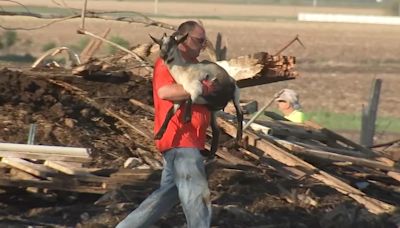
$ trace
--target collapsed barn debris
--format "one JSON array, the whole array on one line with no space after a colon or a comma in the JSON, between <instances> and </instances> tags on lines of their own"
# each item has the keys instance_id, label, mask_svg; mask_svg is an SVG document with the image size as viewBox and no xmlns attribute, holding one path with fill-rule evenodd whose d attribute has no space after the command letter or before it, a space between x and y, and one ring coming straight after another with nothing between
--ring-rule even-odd
<instances>
[{"instance_id":1,"label":"collapsed barn debris","mask_svg":"<svg viewBox=\"0 0 400 228\"><path fill-rule=\"evenodd\" d=\"M56 135L61 125L72 130L83 121L92 122L112 135L116 132L126 139L112 143L131 144L122 151L108 151L102 150L76 155L70 152L60 153L55 150L35 152L26 150L18 151L3 150L0 143L1 171L0 186L19 187L42 192L52 190L103 194L126 189L139 194L148 193L157 186L161 167L161 157L154 149L151 130L153 113L151 94L151 72L141 67L142 65L123 53L103 59L91 59L71 69L59 68L55 65L36 65L32 71L19 72L3 69L1 79L2 87L6 93L2 99L2 103L17 105L22 102L30 102L50 108L57 116L50 121L57 123L41 133L44 138L53 137L62 145L64 134ZM245 132L245 145L241 148L235 148L230 145L230 136L236 135L236 128L231 124L234 120L227 114L221 113L218 123L227 135L217 153L218 162L208 164L207 168L210 175L218 170L254 175L258 173L274 174L284 180L290 181L295 184L305 179L311 179L352 199L371 213L393 215L400 202L399 182L400 169L397 163L385 155L364 147L341 136L330 130L308 123L304 125L287 122L277 115L271 115L271 121L255 122L269 131L255 131L250 129ZM291 56L274 56L264 52L236 58L223 62L227 67L235 65L237 74L236 79L241 88L296 78L298 74L295 70L295 58ZM299 204L317 208L321 205L318 199L310 193L310 188L305 192L296 192L294 187L290 190L277 182L277 188L282 199L291 204ZM103 146L114 139L102 140L101 131L93 131L89 128L84 128L85 137L90 137L91 141L86 143L96 148L111 148ZM225 210L243 217L248 213L230 205L219 210ZM150 43L136 48L145 48L143 59L148 59L154 49ZM327 224L336 218L332 209L331 219L324 217L321 223ZM64 108L64 104L81 102L75 108ZM239 69L245 69L246 64L257 67L245 73ZM114 165L107 165L107 161L119 160ZM214 200L221 198L223 193L214 196ZM120 91L107 94L115 89ZM125 162L129 157L132 162ZM29 109L31 114L36 110Z\"/></svg>"}]
</instances>

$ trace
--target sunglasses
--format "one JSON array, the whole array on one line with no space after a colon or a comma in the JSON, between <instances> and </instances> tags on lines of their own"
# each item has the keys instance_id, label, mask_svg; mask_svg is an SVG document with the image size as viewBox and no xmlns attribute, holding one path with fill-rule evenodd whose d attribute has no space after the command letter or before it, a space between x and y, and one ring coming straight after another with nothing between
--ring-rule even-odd
<instances>
[{"instance_id":1,"label":"sunglasses","mask_svg":"<svg viewBox=\"0 0 400 228\"><path fill-rule=\"evenodd\" d=\"M206 38L202 38L191 36L190 37L195 40L200 44L203 45L205 45L207 40Z\"/></svg>"}]
</instances>

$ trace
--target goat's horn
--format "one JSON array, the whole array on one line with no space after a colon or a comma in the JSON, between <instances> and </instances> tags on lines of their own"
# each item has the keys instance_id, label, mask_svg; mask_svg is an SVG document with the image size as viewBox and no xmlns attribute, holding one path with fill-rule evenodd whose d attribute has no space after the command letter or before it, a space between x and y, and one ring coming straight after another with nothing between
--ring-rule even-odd
<instances>
[{"instance_id":1,"label":"goat's horn","mask_svg":"<svg viewBox=\"0 0 400 228\"><path fill-rule=\"evenodd\" d=\"M189 34L187 32L186 35L183 36L177 40L178 45L179 44L185 41L187 38Z\"/></svg>"},{"instance_id":2,"label":"goat's horn","mask_svg":"<svg viewBox=\"0 0 400 228\"><path fill-rule=\"evenodd\" d=\"M152 36L149 34L150 38L156 43L161 46L162 42L161 39L157 39Z\"/></svg>"}]
</instances>

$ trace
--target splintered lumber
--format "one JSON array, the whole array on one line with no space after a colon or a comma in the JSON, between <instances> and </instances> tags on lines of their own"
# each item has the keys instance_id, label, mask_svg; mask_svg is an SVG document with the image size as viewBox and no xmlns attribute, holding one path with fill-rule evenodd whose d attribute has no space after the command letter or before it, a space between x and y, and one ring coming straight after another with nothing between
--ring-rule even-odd
<instances>
[{"instance_id":1,"label":"splintered lumber","mask_svg":"<svg viewBox=\"0 0 400 228\"><path fill-rule=\"evenodd\" d=\"M400 182L400 173L398 172L389 171L387 174L387 175Z\"/></svg>"},{"instance_id":2,"label":"splintered lumber","mask_svg":"<svg viewBox=\"0 0 400 228\"><path fill-rule=\"evenodd\" d=\"M33 175L45 178L57 175L56 171L55 171L44 166L40 164L36 164L22 159L16 158L3 158L2 157L1 162L10 166L18 169Z\"/></svg>"},{"instance_id":3,"label":"splintered lumber","mask_svg":"<svg viewBox=\"0 0 400 228\"><path fill-rule=\"evenodd\" d=\"M73 51L67 47L56 47L58 48L53 48L49 50L35 61L32 65L31 67L34 68L38 67L48 56L52 57L64 51L67 52L69 60L70 61L74 63L73 65L77 65L80 64L80 60L78 55Z\"/></svg>"},{"instance_id":4,"label":"splintered lumber","mask_svg":"<svg viewBox=\"0 0 400 228\"><path fill-rule=\"evenodd\" d=\"M27 152L7 151L0 151L0 157L21 158L44 160L48 159L56 161L75 162L87 162L91 161L91 158L79 156L71 155L70 155L48 154L39 152Z\"/></svg>"},{"instance_id":5,"label":"splintered lumber","mask_svg":"<svg viewBox=\"0 0 400 228\"><path fill-rule=\"evenodd\" d=\"M293 56L271 55L265 52L258 52L253 54L230 59L230 60L217 61L216 63L225 69L237 82L237 84L240 88L270 83L279 81L295 79L298 75L294 68L296 61L295 57Z\"/></svg>"},{"instance_id":6,"label":"splintered lumber","mask_svg":"<svg viewBox=\"0 0 400 228\"><path fill-rule=\"evenodd\" d=\"M283 177L287 178L288 179L298 180L306 176L306 173L300 170L286 165L276 160L263 156L258 156L252 152L243 148L240 148L240 151L247 155L252 157L256 156L259 161L264 163L266 165L273 170L277 172Z\"/></svg>"},{"instance_id":7,"label":"splintered lumber","mask_svg":"<svg viewBox=\"0 0 400 228\"><path fill-rule=\"evenodd\" d=\"M80 54L80 58L82 63L86 63L94 54L99 48L103 42L103 41L98 39L92 38L88 44L83 50ZM106 38L109 33L111 29L109 28L107 28L99 37Z\"/></svg>"},{"instance_id":8,"label":"splintered lumber","mask_svg":"<svg viewBox=\"0 0 400 228\"><path fill-rule=\"evenodd\" d=\"M38 145L18 144L8 143L0 143L0 157L28 158L35 159L43 159L60 160L69 161L86 162L91 160L90 155L89 149L86 148L70 147L52 146Z\"/></svg>"},{"instance_id":9,"label":"splintered lumber","mask_svg":"<svg viewBox=\"0 0 400 228\"><path fill-rule=\"evenodd\" d=\"M271 131L270 135L277 136L294 136L300 139L312 139L317 140L323 142L325 142L329 140L327 135L323 134L322 132L318 130L305 127L296 123L289 122L283 121L255 121L255 123L260 124L267 127L271 129Z\"/></svg>"},{"instance_id":10,"label":"splintered lumber","mask_svg":"<svg viewBox=\"0 0 400 228\"><path fill-rule=\"evenodd\" d=\"M289 166L301 168L301 170L307 172L308 175L320 181L342 193L347 195L363 205L372 213L377 214L391 212L396 208L393 205L368 197L361 191L351 186L346 183L322 170L319 169L311 164L306 162L282 148L275 142L271 139L262 139L256 135L248 131L243 134L248 140L247 144L258 148L264 153L263 156L269 156L276 160ZM237 129L233 125L221 118L217 119L219 125L231 136L235 136Z\"/></svg>"},{"instance_id":11,"label":"splintered lumber","mask_svg":"<svg viewBox=\"0 0 400 228\"><path fill-rule=\"evenodd\" d=\"M95 176L90 173L86 171L87 169L76 167L76 164L65 162L56 161L46 160L44 163L44 165L51 168L61 172L70 175L93 176Z\"/></svg>"}]
</instances>

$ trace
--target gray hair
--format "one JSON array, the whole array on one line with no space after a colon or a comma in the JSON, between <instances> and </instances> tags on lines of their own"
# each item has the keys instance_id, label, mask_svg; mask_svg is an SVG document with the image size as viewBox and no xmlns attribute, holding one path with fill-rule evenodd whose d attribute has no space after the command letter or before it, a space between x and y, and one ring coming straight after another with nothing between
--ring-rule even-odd
<instances>
[{"instance_id":1,"label":"gray hair","mask_svg":"<svg viewBox=\"0 0 400 228\"><path fill-rule=\"evenodd\" d=\"M189 20L191 21L186 21L179 25L177 31L172 34L175 36L182 36L187 34L194 30L194 28L199 27L203 27L200 24L195 21Z\"/></svg>"}]
</instances>

